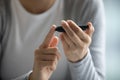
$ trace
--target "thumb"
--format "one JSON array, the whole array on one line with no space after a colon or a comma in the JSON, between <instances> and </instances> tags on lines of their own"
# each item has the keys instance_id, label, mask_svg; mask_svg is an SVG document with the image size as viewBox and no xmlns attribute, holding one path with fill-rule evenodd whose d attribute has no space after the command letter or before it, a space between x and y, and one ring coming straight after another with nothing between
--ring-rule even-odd
<instances>
[{"instance_id":1,"label":"thumb","mask_svg":"<svg viewBox=\"0 0 120 80\"><path fill-rule=\"evenodd\" d=\"M89 23L87 24L89 28L85 31L91 38L94 31L94 28L91 22L87 22Z\"/></svg>"},{"instance_id":2,"label":"thumb","mask_svg":"<svg viewBox=\"0 0 120 80\"><path fill-rule=\"evenodd\" d=\"M58 37L57 36L53 36L53 37L49 45L51 47L56 47L59 41Z\"/></svg>"}]
</instances>

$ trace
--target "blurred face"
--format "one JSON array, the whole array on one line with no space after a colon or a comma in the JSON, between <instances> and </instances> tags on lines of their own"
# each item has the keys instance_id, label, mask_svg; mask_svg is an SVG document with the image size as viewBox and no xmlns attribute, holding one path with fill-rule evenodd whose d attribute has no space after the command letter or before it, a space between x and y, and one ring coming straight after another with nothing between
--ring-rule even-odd
<instances>
[{"instance_id":1,"label":"blurred face","mask_svg":"<svg viewBox=\"0 0 120 80\"><path fill-rule=\"evenodd\" d=\"M51 7L54 3L56 0L20 0L20 1L26 10L33 13L40 13L45 11Z\"/></svg>"},{"instance_id":2,"label":"blurred face","mask_svg":"<svg viewBox=\"0 0 120 80\"><path fill-rule=\"evenodd\" d=\"M25 0L23 1L34 2L47 2L56 1L54 0Z\"/></svg>"}]
</instances>

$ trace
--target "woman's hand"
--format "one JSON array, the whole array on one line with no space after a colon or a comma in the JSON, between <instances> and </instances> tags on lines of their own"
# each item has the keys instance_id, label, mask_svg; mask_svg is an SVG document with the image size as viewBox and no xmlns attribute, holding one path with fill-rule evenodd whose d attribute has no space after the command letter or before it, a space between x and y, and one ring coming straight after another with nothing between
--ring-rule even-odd
<instances>
[{"instance_id":1,"label":"woman's hand","mask_svg":"<svg viewBox=\"0 0 120 80\"><path fill-rule=\"evenodd\" d=\"M30 76L30 80L48 80L53 72L56 68L59 58L60 60L60 55L56 46L57 46L58 42L58 38L55 36L54 35L55 30L55 26L53 26L47 35L44 41L40 47L35 51L34 60L34 64L33 71Z\"/></svg>"},{"instance_id":2,"label":"woman's hand","mask_svg":"<svg viewBox=\"0 0 120 80\"><path fill-rule=\"evenodd\" d=\"M63 31L63 34L62 32L60 36L62 43L64 51L65 54L68 60L72 62L77 62L83 59L87 54L88 48L91 42L91 38L94 31L94 29L92 25L92 23L88 22L88 26L89 26L87 30L83 31L82 29L78 27L79 26L72 21L73 20L70 20L66 21L62 21L62 25L65 31L65 34Z\"/></svg>"}]
</instances>

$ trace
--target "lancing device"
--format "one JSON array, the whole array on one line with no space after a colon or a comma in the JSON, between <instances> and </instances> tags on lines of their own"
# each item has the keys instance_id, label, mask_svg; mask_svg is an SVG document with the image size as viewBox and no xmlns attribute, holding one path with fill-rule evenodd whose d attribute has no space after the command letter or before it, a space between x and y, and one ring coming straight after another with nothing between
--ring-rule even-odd
<instances>
[{"instance_id":1,"label":"lancing device","mask_svg":"<svg viewBox=\"0 0 120 80\"><path fill-rule=\"evenodd\" d=\"M61 27L63 26L59 26L54 30L60 32L65 32L65 30ZM85 26L79 26L83 31L87 29L88 27L88 25L83 25Z\"/></svg>"}]
</instances>

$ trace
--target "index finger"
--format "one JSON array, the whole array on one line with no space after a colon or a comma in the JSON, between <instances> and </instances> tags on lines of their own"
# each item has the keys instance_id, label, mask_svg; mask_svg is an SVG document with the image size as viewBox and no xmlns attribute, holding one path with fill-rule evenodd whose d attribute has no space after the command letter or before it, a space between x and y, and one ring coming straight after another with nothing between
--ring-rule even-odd
<instances>
[{"instance_id":1,"label":"index finger","mask_svg":"<svg viewBox=\"0 0 120 80\"><path fill-rule=\"evenodd\" d=\"M46 36L42 44L42 47L48 47L51 41L55 31L56 26L54 24Z\"/></svg>"}]
</instances>

